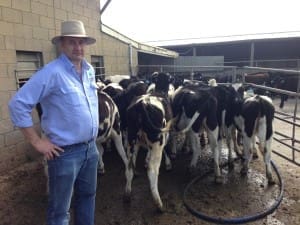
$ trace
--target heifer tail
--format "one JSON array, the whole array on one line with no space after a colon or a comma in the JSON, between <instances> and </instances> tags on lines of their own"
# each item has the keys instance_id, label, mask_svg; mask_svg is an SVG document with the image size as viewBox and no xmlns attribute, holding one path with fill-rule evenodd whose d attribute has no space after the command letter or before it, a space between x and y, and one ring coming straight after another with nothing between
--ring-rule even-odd
<instances>
[{"instance_id":1,"label":"heifer tail","mask_svg":"<svg viewBox=\"0 0 300 225\"><path fill-rule=\"evenodd\" d=\"M179 131L179 132L183 134L187 132L192 126L200 114L197 110L194 114L187 127Z\"/></svg>"},{"instance_id":2,"label":"heifer tail","mask_svg":"<svg viewBox=\"0 0 300 225\"><path fill-rule=\"evenodd\" d=\"M142 109L143 107L144 114L149 125L150 124L152 128L152 130L153 128L155 132L162 133L169 132L173 123L173 119L172 119L167 122L166 123L166 127L163 128L161 127L156 126L153 122L150 117L147 108L146 110L146 105L144 104L142 104Z\"/></svg>"}]
</instances>

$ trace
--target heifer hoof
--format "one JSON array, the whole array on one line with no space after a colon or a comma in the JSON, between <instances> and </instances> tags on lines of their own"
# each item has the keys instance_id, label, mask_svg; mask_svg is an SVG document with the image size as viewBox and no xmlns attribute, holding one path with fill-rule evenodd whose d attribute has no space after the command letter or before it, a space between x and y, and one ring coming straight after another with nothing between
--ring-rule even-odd
<instances>
[{"instance_id":1,"label":"heifer hoof","mask_svg":"<svg viewBox=\"0 0 300 225\"><path fill-rule=\"evenodd\" d=\"M231 172L234 168L234 161L233 163L232 161L228 163L228 167Z\"/></svg>"},{"instance_id":2,"label":"heifer hoof","mask_svg":"<svg viewBox=\"0 0 300 225\"><path fill-rule=\"evenodd\" d=\"M215 179L215 183L218 184L222 184L223 182L223 177L221 176L216 176Z\"/></svg>"},{"instance_id":3,"label":"heifer hoof","mask_svg":"<svg viewBox=\"0 0 300 225\"><path fill-rule=\"evenodd\" d=\"M240 149L236 149L235 152L237 156L237 157L242 158L243 157L243 153Z\"/></svg>"},{"instance_id":4,"label":"heifer hoof","mask_svg":"<svg viewBox=\"0 0 300 225\"><path fill-rule=\"evenodd\" d=\"M254 160L259 158L258 154L257 153L253 153L253 158Z\"/></svg>"},{"instance_id":5,"label":"heifer hoof","mask_svg":"<svg viewBox=\"0 0 300 225\"><path fill-rule=\"evenodd\" d=\"M192 153L191 149L187 147L184 147L183 150L183 154L188 155L188 154Z\"/></svg>"},{"instance_id":6,"label":"heifer hoof","mask_svg":"<svg viewBox=\"0 0 300 225\"><path fill-rule=\"evenodd\" d=\"M242 176L246 176L248 172L248 168L244 167L243 167L240 172Z\"/></svg>"},{"instance_id":7,"label":"heifer hoof","mask_svg":"<svg viewBox=\"0 0 300 225\"><path fill-rule=\"evenodd\" d=\"M156 211L159 213L164 213L165 212L165 208L162 206L158 206Z\"/></svg>"},{"instance_id":8,"label":"heifer hoof","mask_svg":"<svg viewBox=\"0 0 300 225\"><path fill-rule=\"evenodd\" d=\"M170 158L172 159L176 159L176 157L177 155L173 153L170 153Z\"/></svg>"},{"instance_id":9,"label":"heifer hoof","mask_svg":"<svg viewBox=\"0 0 300 225\"><path fill-rule=\"evenodd\" d=\"M188 170L190 174L192 174L196 173L197 169L196 170L196 166L189 166Z\"/></svg>"},{"instance_id":10,"label":"heifer hoof","mask_svg":"<svg viewBox=\"0 0 300 225\"><path fill-rule=\"evenodd\" d=\"M105 169L103 168L98 168L97 172L98 172L99 175L104 175L105 173Z\"/></svg>"},{"instance_id":11,"label":"heifer hoof","mask_svg":"<svg viewBox=\"0 0 300 225\"><path fill-rule=\"evenodd\" d=\"M268 185L270 185L271 186L276 184L275 180L271 179L273 180L268 179Z\"/></svg>"},{"instance_id":12,"label":"heifer hoof","mask_svg":"<svg viewBox=\"0 0 300 225\"><path fill-rule=\"evenodd\" d=\"M166 165L166 169L165 167L166 171L171 171L172 169L172 164L170 164Z\"/></svg>"},{"instance_id":13,"label":"heifer hoof","mask_svg":"<svg viewBox=\"0 0 300 225\"><path fill-rule=\"evenodd\" d=\"M268 185L272 185L276 184L276 183L272 175L268 175L270 176L267 175L268 182Z\"/></svg>"},{"instance_id":14,"label":"heifer hoof","mask_svg":"<svg viewBox=\"0 0 300 225\"><path fill-rule=\"evenodd\" d=\"M145 169L148 169L148 163L145 163L144 166Z\"/></svg>"},{"instance_id":15,"label":"heifer hoof","mask_svg":"<svg viewBox=\"0 0 300 225\"><path fill-rule=\"evenodd\" d=\"M134 175L135 177L139 177L141 174L142 173L136 170L134 170Z\"/></svg>"},{"instance_id":16,"label":"heifer hoof","mask_svg":"<svg viewBox=\"0 0 300 225\"><path fill-rule=\"evenodd\" d=\"M129 193L125 193L123 197L123 202L129 204L127 203L131 203L131 194Z\"/></svg>"},{"instance_id":17,"label":"heifer hoof","mask_svg":"<svg viewBox=\"0 0 300 225\"><path fill-rule=\"evenodd\" d=\"M243 154L240 158L243 163L246 159Z\"/></svg>"}]
</instances>

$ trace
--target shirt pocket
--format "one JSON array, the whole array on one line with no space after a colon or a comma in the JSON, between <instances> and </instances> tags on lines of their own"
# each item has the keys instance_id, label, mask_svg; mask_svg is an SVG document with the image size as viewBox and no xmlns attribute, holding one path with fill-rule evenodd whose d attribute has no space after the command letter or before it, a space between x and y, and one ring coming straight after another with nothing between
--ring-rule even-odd
<instances>
[{"instance_id":1,"label":"shirt pocket","mask_svg":"<svg viewBox=\"0 0 300 225\"><path fill-rule=\"evenodd\" d=\"M96 84L92 83L90 85L89 95L88 93L89 99L90 99L92 103L97 104L98 102L98 86Z\"/></svg>"},{"instance_id":2,"label":"shirt pocket","mask_svg":"<svg viewBox=\"0 0 300 225\"><path fill-rule=\"evenodd\" d=\"M63 103L64 104L72 106L81 106L85 100L85 96L81 94L81 91L77 88L61 88L60 90L62 94L61 99Z\"/></svg>"}]
</instances>

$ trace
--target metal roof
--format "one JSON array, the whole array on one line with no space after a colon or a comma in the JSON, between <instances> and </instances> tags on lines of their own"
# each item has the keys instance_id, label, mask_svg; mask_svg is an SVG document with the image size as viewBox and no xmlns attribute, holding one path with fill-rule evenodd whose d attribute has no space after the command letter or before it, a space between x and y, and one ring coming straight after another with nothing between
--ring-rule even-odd
<instances>
[{"instance_id":1,"label":"metal roof","mask_svg":"<svg viewBox=\"0 0 300 225\"><path fill-rule=\"evenodd\" d=\"M112 28L102 23L101 26L101 31L119 40L128 44L132 45L132 47L136 48L138 52L140 52L157 55L172 58L176 58L180 55L177 52L166 49L161 47L153 46L141 43L131 39L115 30Z\"/></svg>"},{"instance_id":2,"label":"metal roof","mask_svg":"<svg viewBox=\"0 0 300 225\"><path fill-rule=\"evenodd\" d=\"M155 42L150 42L155 44L162 47L183 46L207 45L215 44L219 44L240 43L251 42L277 40L285 40L300 39L300 31L292 31L288 32L267 33L257 34L235 35L221 36L211 37L195 38L183 39L167 40L163 40Z\"/></svg>"}]
</instances>

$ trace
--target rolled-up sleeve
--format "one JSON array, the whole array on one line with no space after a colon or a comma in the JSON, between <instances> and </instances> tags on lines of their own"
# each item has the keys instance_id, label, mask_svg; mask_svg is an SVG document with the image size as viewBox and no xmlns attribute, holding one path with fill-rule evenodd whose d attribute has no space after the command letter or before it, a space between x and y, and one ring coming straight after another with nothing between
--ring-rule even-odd
<instances>
[{"instance_id":1,"label":"rolled-up sleeve","mask_svg":"<svg viewBox=\"0 0 300 225\"><path fill-rule=\"evenodd\" d=\"M11 120L15 126L24 128L25 127L31 127L33 124L32 116L31 115L32 107L30 107L23 102L25 101L23 101L16 96L14 96L9 103L9 108L10 116Z\"/></svg>"},{"instance_id":2,"label":"rolled-up sleeve","mask_svg":"<svg viewBox=\"0 0 300 225\"><path fill-rule=\"evenodd\" d=\"M32 76L32 78L23 85L12 98L9 102L8 105L11 120L15 126L23 128L32 126L33 124L32 114L31 113L36 104L38 103L45 92L45 79L43 79L43 75L38 72Z\"/></svg>"}]
</instances>

